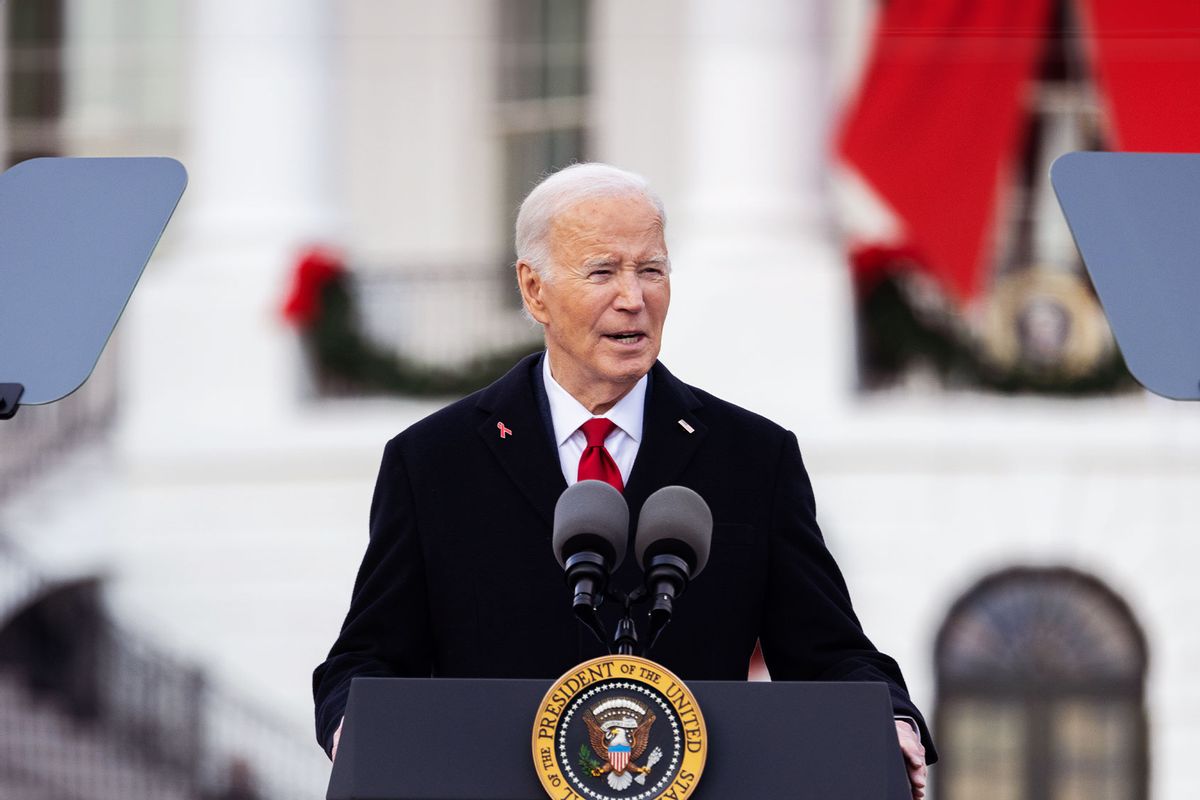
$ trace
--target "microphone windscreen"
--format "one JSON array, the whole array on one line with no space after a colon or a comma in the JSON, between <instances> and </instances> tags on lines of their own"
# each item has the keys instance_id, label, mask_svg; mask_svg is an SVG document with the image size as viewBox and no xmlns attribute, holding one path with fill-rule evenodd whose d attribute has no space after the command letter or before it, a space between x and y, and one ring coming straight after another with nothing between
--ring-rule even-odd
<instances>
[{"instance_id":1,"label":"microphone windscreen","mask_svg":"<svg viewBox=\"0 0 1200 800\"><path fill-rule=\"evenodd\" d=\"M601 554L613 556L612 569L616 570L625 557L629 532L629 512L627 504L621 493L607 482L596 480L584 480L573 484L560 495L555 508L552 543L556 560L565 568L566 559L580 550L597 550L606 547L612 552Z\"/></svg>"},{"instance_id":2,"label":"microphone windscreen","mask_svg":"<svg viewBox=\"0 0 1200 800\"><path fill-rule=\"evenodd\" d=\"M692 490L681 486L669 486L658 490L647 498L640 512L635 547L638 562L644 570L647 551L653 547L656 552L669 552L682 557L694 566L690 578L696 577L706 565L710 553L713 523L711 511L702 497ZM691 553L681 552L680 543Z\"/></svg>"}]
</instances>

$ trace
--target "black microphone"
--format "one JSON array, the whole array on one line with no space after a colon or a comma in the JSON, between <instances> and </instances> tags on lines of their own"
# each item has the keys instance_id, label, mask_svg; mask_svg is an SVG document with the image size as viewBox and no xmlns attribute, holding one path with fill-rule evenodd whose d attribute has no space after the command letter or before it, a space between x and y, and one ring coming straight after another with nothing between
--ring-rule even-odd
<instances>
[{"instance_id":1,"label":"black microphone","mask_svg":"<svg viewBox=\"0 0 1200 800\"><path fill-rule=\"evenodd\" d=\"M699 575L706 565L710 553L713 523L711 511L702 497L690 489L680 486L669 486L656 491L645 502L640 513L635 546L636 555L645 575L645 584L652 597L647 650L653 645L672 616L674 599L682 595L690 581Z\"/></svg>"},{"instance_id":2,"label":"black microphone","mask_svg":"<svg viewBox=\"0 0 1200 800\"><path fill-rule=\"evenodd\" d=\"M603 602L610 574L620 565L626 554L629 526L629 513L627 504L620 492L604 481L585 480L576 483L564 491L556 503L552 540L555 557L565 571L567 584L572 588L574 613L605 642L607 637L596 611Z\"/></svg>"}]
</instances>

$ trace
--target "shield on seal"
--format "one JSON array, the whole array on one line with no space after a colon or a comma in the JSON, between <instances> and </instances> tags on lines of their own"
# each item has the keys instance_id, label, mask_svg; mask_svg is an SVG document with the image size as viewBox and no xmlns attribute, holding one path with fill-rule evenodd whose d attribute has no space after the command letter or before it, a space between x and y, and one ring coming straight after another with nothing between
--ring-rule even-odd
<instances>
[{"instance_id":1,"label":"shield on seal","mask_svg":"<svg viewBox=\"0 0 1200 800\"><path fill-rule=\"evenodd\" d=\"M621 773L625 771L629 763L631 752L631 746L623 744L615 744L608 747L608 759L616 773Z\"/></svg>"}]
</instances>

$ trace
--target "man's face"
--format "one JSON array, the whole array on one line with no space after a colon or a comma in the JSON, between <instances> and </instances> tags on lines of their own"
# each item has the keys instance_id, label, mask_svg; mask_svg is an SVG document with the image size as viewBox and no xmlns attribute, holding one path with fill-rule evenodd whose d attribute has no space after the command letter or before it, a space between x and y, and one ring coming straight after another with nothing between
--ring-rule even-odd
<instances>
[{"instance_id":1,"label":"man's face","mask_svg":"<svg viewBox=\"0 0 1200 800\"><path fill-rule=\"evenodd\" d=\"M555 217L550 228L551 262L549 280L543 280L524 262L518 265L520 285L531 315L543 325L555 379L592 411L619 398L651 368L660 351L662 330L670 300L667 254L661 221L654 206L640 195L591 198L580 202Z\"/></svg>"}]
</instances>

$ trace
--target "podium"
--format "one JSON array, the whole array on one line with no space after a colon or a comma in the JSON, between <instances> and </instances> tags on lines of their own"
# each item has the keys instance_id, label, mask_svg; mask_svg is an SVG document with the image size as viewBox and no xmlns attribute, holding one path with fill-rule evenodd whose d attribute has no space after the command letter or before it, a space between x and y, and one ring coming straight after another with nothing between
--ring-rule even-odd
<instances>
[{"instance_id":1,"label":"podium","mask_svg":"<svg viewBox=\"0 0 1200 800\"><path fill-rule=\"evenodd\" d=\"M356 678L351 684L344 727L327 794L328 800L539 800L547 797L535 774L530 745L534 719L551 681L375 678ZM690 798L697 800L729 800L743 797L857 800L910 800L911 792L895 732L888 689L883 683L693 682L688 684L703 711L708 731L708 758L703 774Z\"/></svg>"}]
</instances>

